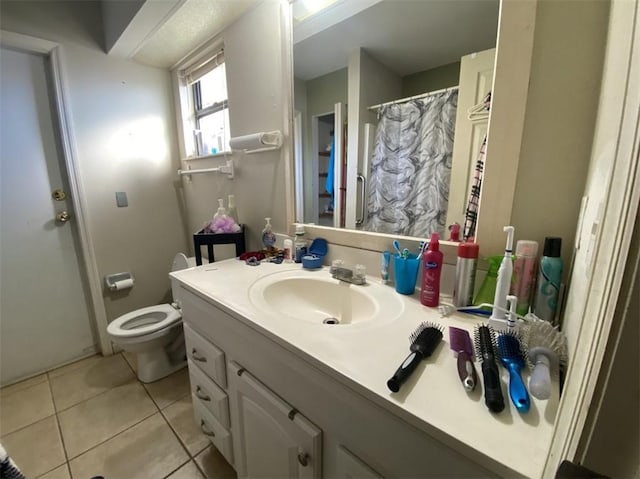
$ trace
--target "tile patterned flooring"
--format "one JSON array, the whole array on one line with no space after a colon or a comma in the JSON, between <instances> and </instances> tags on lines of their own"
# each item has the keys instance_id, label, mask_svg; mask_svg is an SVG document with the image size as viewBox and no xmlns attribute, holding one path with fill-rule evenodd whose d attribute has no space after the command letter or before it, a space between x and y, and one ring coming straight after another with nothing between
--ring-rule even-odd
<instances>
[{"instance_id":1,"label":"tile patterned flooring","mask_svg":"<svg viewBox=\"0 0 640 479\"><path fill-rule=\"evenodd\" d=\"M235 472L197 427L193 416L187 368L151 384L140 383L135 374L135 358L126 352L109 357L93 356L16 384L0 389L0 442L28 479L88 479L94 476L102 476L106 479L162 478L179 479L223 479L236 477Z\"/></svg>"}]
</instances>

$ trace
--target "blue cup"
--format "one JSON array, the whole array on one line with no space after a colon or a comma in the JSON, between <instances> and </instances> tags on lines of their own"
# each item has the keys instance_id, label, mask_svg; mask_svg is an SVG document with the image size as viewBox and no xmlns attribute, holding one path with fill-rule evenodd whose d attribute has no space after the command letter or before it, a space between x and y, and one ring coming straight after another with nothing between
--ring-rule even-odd
<instances>
[{"instance_id":1,"label":"blue cup","mask_svg":"<svg viewBox=\"0 0 640 479\"><path fill-rule=\"evenodd\" d=\"M415 254L409 254L409 256L405 258L395 253L394 258L394 270L395 286L396 292L401 294L410 295L414 293L415 289L420 265L420 261Z\"/></svg>"}]
</instances>

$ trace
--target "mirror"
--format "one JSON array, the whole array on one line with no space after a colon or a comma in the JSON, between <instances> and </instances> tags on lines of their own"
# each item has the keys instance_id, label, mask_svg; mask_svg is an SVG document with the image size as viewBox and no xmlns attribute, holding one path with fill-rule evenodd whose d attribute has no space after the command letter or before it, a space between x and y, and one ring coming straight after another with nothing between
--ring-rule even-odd
<instances>
[{"instance_id":1,"label":"mirror","mask_svg":"<svg viewBox=\"0 0 640 479\"><path fill-rule=\"evenodd\" d=\"M425 237L435 230L448 239L447 226L455 222L463 226L476 161L487 129L488 111L475 123L468 118L468 109L481 103L492 84L499 6L499 0L409 0L325 1L326 9L312 15L304 9L307 2L297 1L293 3L294 110L296 222L413 237ZM461 77L472 79L461 83Z\"/></svg>"}]
</instances>

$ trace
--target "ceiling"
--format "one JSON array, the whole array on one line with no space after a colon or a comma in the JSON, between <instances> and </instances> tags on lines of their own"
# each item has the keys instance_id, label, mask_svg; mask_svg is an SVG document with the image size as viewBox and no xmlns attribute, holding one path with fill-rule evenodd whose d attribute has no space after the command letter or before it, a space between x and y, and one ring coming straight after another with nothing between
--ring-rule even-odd
<instances>
[{"instance_id":1,"label":"ceiling","mask_svg":"<svg viewBox=\"0 0 640 479\"><path fill-rule=\"evenodd\" d=\"M306 80L346 67L349 53L360 46L397 74L402 76L458 61L462 55L495 47L499 5L499 0L321 0L327 5L325 9L300 21L294 18L294 68L296 77ZM147 65L163 68L171 68L188 54L219 33L263 0L102 0L104 13L107 7L112 17L126 17L125 26L117 30L117 37L109 49L109 53L126 57ZM136 4L134 10L127 4Z\"/></svg>"},{"instance_id":2,"label":"ceiling","mask_svg":"<svg viewBox=\"0 0 640 479\"><path fill-rule=\"evenodd\" d=\"M103 16L106 22L107 17L104 12L108 10L109 18L117 18L120 23L123 16L127 16L125 28L118 29L118 37L113 43L108 45L109 54L131 58L138 62L155 67L170 68L191 52L220 33L245 13L258 4L261 0L134 0L142 5L131 11L131 1L111 0L102 0L103 6Z\"/></svg>"},{"instance_id":3,"label":"ceiling","mask_svg":"<svg viewBox=\"0 0 640 479\"><path fill-rule=\"evenodd\" d=\"M321 23L316 19L308 19L294 25L294 39L303 38L294 43L294 71L297 78L309 80L334 71L346 67L349 53L362 46L368 53L397 74L403 76L458 61L464 55L495 47L498 21L499 0L368 0L368 7L344 19L340 11L341 4L364 5L363 0L344 0L334 4L318 15L323 18L325 25L321 31L297 35L297 30L305 29L305 23ZM339 19L335 22L327 20L335 13Z\"/></svg>"}]
</instances>

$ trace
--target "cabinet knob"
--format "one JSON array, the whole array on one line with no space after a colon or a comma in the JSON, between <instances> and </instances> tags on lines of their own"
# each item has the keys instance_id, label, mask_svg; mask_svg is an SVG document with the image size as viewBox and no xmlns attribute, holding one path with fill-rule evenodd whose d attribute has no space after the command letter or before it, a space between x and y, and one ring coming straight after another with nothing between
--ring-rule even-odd
<instances>
[{"instance_id":1,"label":"cabinet knob","mask_svg":"<svg viewBox=\"0 0 640 479\"><path fill-rule=\"evenodd\" d=\"M303 449L299 448L297 457L299 462L301 466L306 467L309 463L309 454L304 451Z\"/></svg>"},{"instance_id":2,"label":"cabinet knob","mask_svg":"<svg viewBox=\"0 0 640 479\"><path fill-rule=\"evenodd\" d=\"M192 348L191 355L192 359L196 361L203 362L207 362L207 358L204 356L199 355L196 348Z\"/></svg>"},{"instance_id":3,"label":"cabinet knob","mask_svg":"<svg viewBox=\"0 0 640 479\"><path fill-rule=\"evenodd\" d=\"M207 429L206 424L204 420L203 421L202 419L200 424L202 432L206 435L211 437L215 437L215 433L214 432Z\"/></svg>"},{"instance_id":4,"label":"cabinet knob","mask_svg":"<svg viewBox=\"0 0 640 479\"><path fill-rule=\"evenodd\" d=\"M203 392L200 386L197 386L196 388L195 395L200 399L204 401L211 401L211 397L203 393Z\"/></svg>"}]
</instances>

